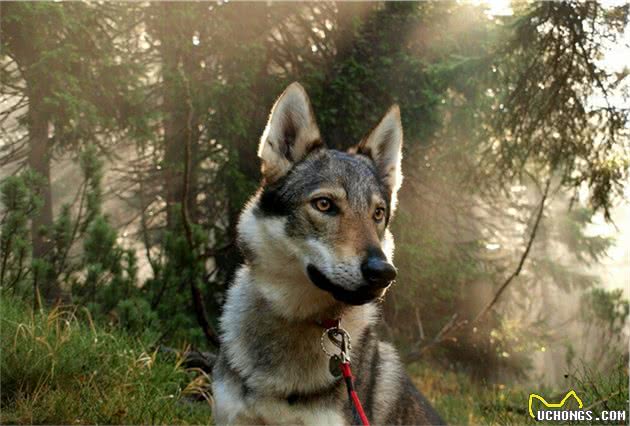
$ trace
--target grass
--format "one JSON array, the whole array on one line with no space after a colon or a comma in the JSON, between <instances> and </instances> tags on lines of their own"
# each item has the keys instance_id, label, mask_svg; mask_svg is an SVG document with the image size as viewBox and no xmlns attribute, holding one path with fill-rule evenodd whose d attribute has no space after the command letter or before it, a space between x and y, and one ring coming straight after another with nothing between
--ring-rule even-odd
<instances>
[{"instance_id":1,"label":"grass","mask_svg":"<svg viewBox=\"0 0 630 426\"><path fill-rule=\"evenodd\" d=\"M0 424L207 424L211 423L210 396L205 392L210 378L198 372L183 370L180 360L151 351L147 343L117 331L109 331L94 325L84 311L73 308L58 308L45 313L33 311L17 299L1 296L0 304ZM569 389L531 388L520 385L480 385L461 372L449 371L426 364L411 364L408 369L415 382L449 424L486 424L517 425L537 423L528 414L529 392L537 392L551 402L559 402ZM628 390L627 357L620 357L618 367L601 374L584 366L568 379L584 403L585 408L597 414L602 410L627 410ZM192 402L201 396L206 400Z\"/></svg>"},{"instance_id":2,"label":"grass","mask_svg":"<svg viewBox=\"0 0 630 426\"><path fill-rule=\"evenodd\" d=\"M626 411L626 420L621 422L590 421L582 424L628 424L630 420L628 409L628 365L626 356L620 356L616 367L603 373L598 372L593 368L583 365L566 380L573 385L569 389L555 389L548 387L531 387L520 384L516 385L497 384L493 385L483 385L473 382L468 375L434 368L421 364L410 365L408 369L417 386L424 393L447 422L454 425L472 424L507 425L542 424L531 417L528 412L528 402L530 393L536 393L542 396L549 402L559 402L572 388L582 400L584 405L583 409L592 411L595 419L602 410L617 410ZM577 403L571 399L564 408L577 409ZM542 408L542 404L535 400L533 406L534 413ZM578 424L575 422L541 422L545 424Z\"/></svg>"},{"instance_id":3,"label":"grass","mask_svg":"<svg viewBox=\"0 0 630 426\"><path fill-rule=\"evenodd\" d=\"M46 313L34 312L16 299L3 296L0 300L0 379L0 424L209 424L211 420L209 401L193 402L188 396L199 396L208 380L205 376L184 370L177 359L160 356L146 348L143 342L117 332L109 332L95 326L89 321L80 321L76 310L58 308Z\"/></svg>"}]
</instances>

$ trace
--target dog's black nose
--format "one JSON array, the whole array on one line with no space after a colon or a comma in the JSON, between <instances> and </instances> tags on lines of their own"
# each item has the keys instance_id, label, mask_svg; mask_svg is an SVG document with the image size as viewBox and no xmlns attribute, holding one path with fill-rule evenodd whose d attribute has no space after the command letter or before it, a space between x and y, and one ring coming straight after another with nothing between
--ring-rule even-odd
<instances>
[{"instance_id":1,"label":"dog's black nose","mask_svg":"<svg viewBox=\"0 0 630 426\"><path fill-rule=\"evenodd\" d=\"M370 256L361 265L361 271L364 278L370 285L379 288L384 288L388 286L392 280L394 280L397 274L396 269L382 257Z\"/></svg>"}]
</instances>

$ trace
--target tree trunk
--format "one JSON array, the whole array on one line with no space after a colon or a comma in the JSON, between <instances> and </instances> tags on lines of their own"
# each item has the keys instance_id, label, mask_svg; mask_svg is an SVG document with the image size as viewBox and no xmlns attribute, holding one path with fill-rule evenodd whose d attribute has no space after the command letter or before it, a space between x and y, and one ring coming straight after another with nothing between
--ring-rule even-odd
<instances>
[{"instance_id":1,"label":"tree trunk","mask_svg":"<svg viewBox=\"0 0 630 426\"><path fill-rule=\"evenodd\" d=\"M33 28L29 20L14 19L25 14L27 5L16 2L4 2L0 13L8 18L2 20L4 41L3 45L23 71L29 105L27 116L27 125L29 140L28 166L42 179L39 193L42 203L41 210L36 213L31 222L32 256L35 273L34 285L36 301L40 294L48 303L53 303L61 297L61 288L54 278L53 269L49 261L52 255L52 243L46 234L52 229L53 217L50 170L50 142L48 137L49 113L45 111L43 102L49 91L49 76L42 73L36 65L40 59L40 49L45 48L40 44L47 36L40 27Z\"/></svg>"},{"instance_id":2,"label":"tree trunk","mask_svg":"<svg viewBox=\"0 0 630 426\"><path fill-rule=\"evenodd\" d=\"M181 223L181 210L180 205L183 194L184 149L186 133L184 128L186 120L185 114L172 107L170 102L165 97L164 101L165 107L164 111L165 117L164 121L165 135L164 142L165 146L163 167L164 187L164 192L166 204L167 222L167 229L172 230L176 229Z\"/></svg>"},{"instance_id":3,"label":"tree trunk","mask_svg":"<svg viewBox=\"0 0 630 426\"><path fill-rule=\"evenodd\" d=\"M52 255L52 243L49 236L53 223L53 210L51 188L50 163L50 154L48 132L49 120L45 113L41 112L39 104L42 98L41 94L34 94L29 97L28 127L29 135L29 146L28 165L41 179L41 186L39 192L42 202L42 207L33 218L31 225L32 247L32 256L34 261L49 263ZM53 277L51 264L47 267L33 269L39 274L35 278L35 289L40 291L42 297L49 305L54 303L61 298L61 290L59 285Z\"/></svg>"},{"instance_id":4,"label":"tree trunk","mask_svg":"<svg viewBox=\"0 0 630 426\"><path fill-rule=\"evenodd\" d=\"M177 90L177 82L173 86L165 77L164 104L164 129L165 127L163 172L164 184L164 190L167 213L167 229L172 230L181 225L181 205L183 197L184 178L185 147L190 136L191 153L188 192L187 206L191 219L195 220L197 205L197 187L196 182L198 178L198 147L199 131L197 127L197 116L193 111L191 130L187 126L189 116L188 105L184 98L187 94Z\"/></svg>"},{"instance_id":5,"label":"tree trunk","mask_svg":"<svg viewBox=\"0 0 630 426\"><path fill-rule=\"evenodd\" d=\"M164 157L163 166L164 194L166 205L167 229L173 231L181 225L181 204L183 193L183 182L184 160L187 133L186 129L188 117L187 111L188 107L184 95L181 78L178 68L180 57L175 41L170 37L165 36L161 40L162 44L160 51L163 64L163 75L162 92L163 102L162 107L164 131Z\"/></svg>"},{"instance_id":6,"label":"tree trunk","mask_svg":"<svg viewBox=\"0 0 630 426\"><path fill-rule=\"evenodd\" d=\"M191 64L186 61L178 44L181 40L163 30L161 40L162 44L160 51L163 64L163 86L162 90L163 102L162 106L164 129L164 156L163 169L164 191L167 213L167 229L173 230L181 226L181 205L183 197L184 177L185 147L190 137L191 158L189 175L187 207L190 217L196 217L196 196L197 162L199 131L197 125L197 111L190 111L190 106L193 102L187 89L186 74L191 72Z\"/></svg>"}]
</instances>

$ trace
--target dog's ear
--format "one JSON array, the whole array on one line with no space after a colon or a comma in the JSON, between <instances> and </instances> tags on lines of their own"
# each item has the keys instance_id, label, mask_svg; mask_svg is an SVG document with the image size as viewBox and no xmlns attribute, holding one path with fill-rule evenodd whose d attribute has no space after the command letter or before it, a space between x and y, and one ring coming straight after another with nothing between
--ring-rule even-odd
<instances>
[{"instance_id":1,"label":"dog's ear","mask_svg":"<svg viewBox=\"0 0 630 426\"><path fill-rule=\"evenodd\" d=\"M323 145L307 93L299 83L295 82L288 86L275 103L271 111L269 119L260 142L258 153L262 163L261 168L262 174L266 183L272 183L286 174L294 164L302 159L314 149Z\"/></svg>"},{"instance_id":2,"label":"dog's ear","mask_svg":"<svg viewBox=\"0 0 630 426\"><path fill-rule=\"evenodd\" d=\"M383 182L389 190L395 205L396 194L402 182L401 164L402 154L403 132L400 115L400 110L398 106L394 104L367 137L362 140L359 145L351 149L351 152L364 155L372 159L375 164L380 177Z\"/></svg>"}]
</instances>

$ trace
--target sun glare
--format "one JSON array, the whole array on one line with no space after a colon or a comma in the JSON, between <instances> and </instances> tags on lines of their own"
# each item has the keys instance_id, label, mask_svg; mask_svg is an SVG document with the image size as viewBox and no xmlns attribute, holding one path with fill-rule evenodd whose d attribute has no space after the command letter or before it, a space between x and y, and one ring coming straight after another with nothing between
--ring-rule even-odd
<instances>
[{"instance_id":1,"label":"sun glare","mask_svg":"<svg viewBox=\"0 0 630 426\"><path fill-rule=\"evenodd\" d=\"M471 4L478 6L483 6L487 8L486 12L488 16L508 16L513 14L513 10L511 6L511 0L471 0Z\"/></svg>"}]
</instances>

